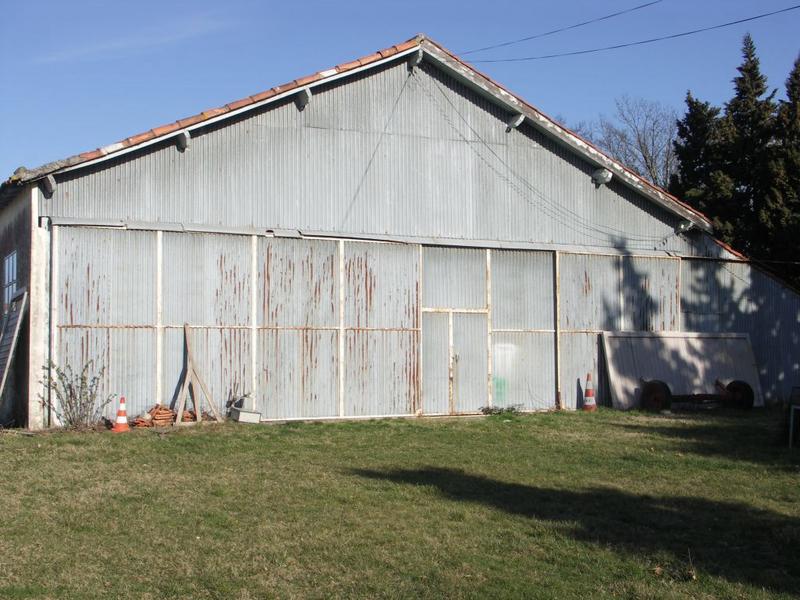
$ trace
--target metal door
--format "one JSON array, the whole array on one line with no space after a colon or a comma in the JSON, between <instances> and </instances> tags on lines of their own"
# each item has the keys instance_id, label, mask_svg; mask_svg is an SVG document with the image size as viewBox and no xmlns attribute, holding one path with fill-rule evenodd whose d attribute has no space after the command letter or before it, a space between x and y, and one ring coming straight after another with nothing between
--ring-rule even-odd
<instances>
[{"instance_id":1,"label":"metal door","mask_svg":"<svg viewBox=\"0 0 800 600\"><path fill-rule=\"evenodd\" d=\"M422 389L423 393L422 408L426 414L455 414L476 412L488 403L488 353L487 339L488 335L486 314L481 313L450 311L428 312L423 315L422 348Z\"/></svg>"},{"instance_id":2,"label":"metal door","mask_svg":"<svg viewBox=\"0 0 800 600\"><path fill-rule=\"evenodd\" d=\"M452 374L450 380L451 394L450 409L451 414L470 413L478 412L480 408L488 404L488 381L487 318L485 314L469 313L453 313L451 324L451 356Z\"/></svg>"}]
</instances>

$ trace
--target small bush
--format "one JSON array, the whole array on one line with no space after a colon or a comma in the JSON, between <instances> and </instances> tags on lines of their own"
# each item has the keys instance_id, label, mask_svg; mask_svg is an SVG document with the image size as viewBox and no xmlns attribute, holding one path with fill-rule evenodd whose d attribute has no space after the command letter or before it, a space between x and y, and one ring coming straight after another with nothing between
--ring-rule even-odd
<instances>
[{"instance_id":1,"label":"small bush","mask_svg":"<svg viewBox=\"0 0 800 600\"><path fill-rule=\"evenodd\" d=\"M94 361L90 360L84 365L79 373L74 372L69 364L62 368L52 363L42 368L45 374L41 382L51 392L45 397L40 395L41 405L51 410L61 424L67 429L82 429L92 427L101 420L105 408L114 398L116 394L111 394L104 398L98 398L98 388L105 371L104 366L94 373Z\"/></svg>"}]
</instances>

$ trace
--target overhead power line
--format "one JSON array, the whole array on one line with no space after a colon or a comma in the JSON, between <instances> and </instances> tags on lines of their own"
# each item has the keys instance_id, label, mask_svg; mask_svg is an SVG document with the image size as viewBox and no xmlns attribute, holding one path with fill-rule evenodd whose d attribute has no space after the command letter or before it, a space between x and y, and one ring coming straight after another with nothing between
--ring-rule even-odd
<instances>
[{"instance_id":1,"label":"overhead power line","mask_svg":"<svg viewBox=\"0 0 800 600\"><path fill-rule=\"evenodd\" d=\"M479 63L520 62L589 54L648 44L660 41L674 39L731 26L760 19L779 14L800 9L800 4L782 9L716 25L674 34L632 42L597 48L567 52L536 56L494 59L475 60L472 62Z\"/></svg>"},{"instance_id":2,"label":"overhead power line","mask_svg":"<svg viewBox=\"0 0 800 600\"><path fill-rule=\"evenodd\" d=\"M509 46L523 42L548 36L606 20L638 10L657 4L664 0L655 0L634 7L589 20L568 26L514 40L474 49L459 53L462 56L488 50Z\"/></svg>"}]
</instances>

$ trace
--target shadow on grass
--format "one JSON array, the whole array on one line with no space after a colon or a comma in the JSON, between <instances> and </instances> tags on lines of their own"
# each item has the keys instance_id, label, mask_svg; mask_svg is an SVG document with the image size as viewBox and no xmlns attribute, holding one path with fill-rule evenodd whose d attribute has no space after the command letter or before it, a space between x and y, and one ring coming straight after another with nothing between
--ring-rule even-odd
<instances>
[{"instance_id":1,"label":"shadow on grass","mask_svg":"<svg viewBox=\"0 0 800 600\"><path fill-rule=\"evenodd\" d=\"M386 471L358 469L350 472L365 478L433 488L440 495L450 500L482 504L515 515L557 523L560 530L577 540L611 547L615 550L637 555L666 551L676 563L686 563L690 550L694 566L702 572L722 577L729 581L770 588L776 591L795 593L800 587L800 563L797 559L797 549L800 545L800 520L740 504L712 501L700 498L640 496L603 488L580 491L541 488L528 485L504 482L454 469L428 467L420 469L397 469Z\"/></svg>"},{"instance_id":2,"label":"shadow on grass","mask_svg":"<svg viewBox=\"0 0 800 600\"><path fill-rule=\"evenodd\" d=\"M656 436L675 441L681 451L694 453L703 456L722 457L752 462L768 464L774 467L796 470L796 465L800 464L800 451L789 452L787 433L781 429L782 425L779 414L760 415L754 419L751 413L726 412L709 415L679 415L680 423L667 416L655 422L643 423L610 423L611 426L630 432ZM690 420L691 424L686 427L685 420Z\"/></svg>"}]
</instances>

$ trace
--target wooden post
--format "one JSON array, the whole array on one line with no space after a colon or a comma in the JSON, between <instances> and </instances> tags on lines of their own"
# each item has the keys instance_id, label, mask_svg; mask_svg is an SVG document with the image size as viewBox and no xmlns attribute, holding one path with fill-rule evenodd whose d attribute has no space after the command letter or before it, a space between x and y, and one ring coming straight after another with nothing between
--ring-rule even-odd
<instances>
[{"instance_id":1,"label":"wooden post","mask_svg":"<svg viewBox=\"0 0 800 600\"><path fill-rule=\"evenodd\" d=\"M184 323L184 335L187 359L186 369L184 379L182 383L178 397L176 421L176 425L181 425L190 384L192 388L192 399L196 415L196 422L202 422L202 404L198 387L206 399L214 416L218 422L223 421L213 401L209 390L205 383L197 371L194 360L190 337L190 329L188 323Z\"/></svg>"}]
</instances>

